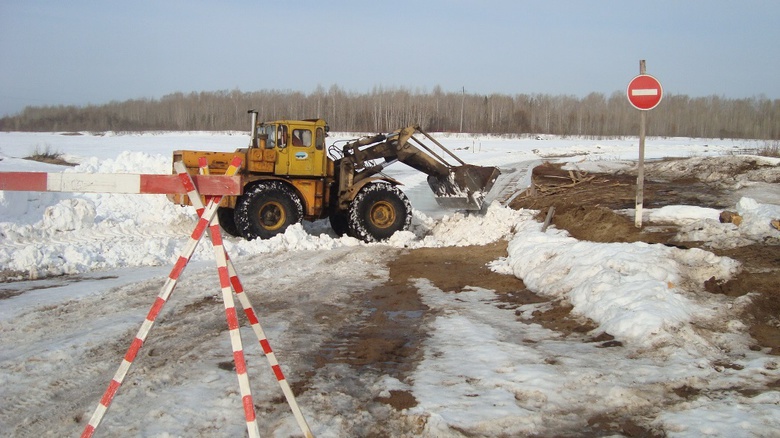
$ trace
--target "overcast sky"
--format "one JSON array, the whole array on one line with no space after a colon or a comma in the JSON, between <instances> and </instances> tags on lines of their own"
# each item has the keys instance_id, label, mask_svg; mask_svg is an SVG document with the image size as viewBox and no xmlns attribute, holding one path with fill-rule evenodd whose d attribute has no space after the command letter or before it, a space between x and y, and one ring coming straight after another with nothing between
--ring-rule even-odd
<instances>
[{"instance_id":1,"label":"overcast sky","mask_svg":"<svg viewBox=\"0 0 780 438\"><path fill-rule=\"evenodd\" d=\"M639 59L647 60L647 72L659 78L666 93L706 96L780 98L780 0L669 0L635 1L624 0L516 1L439 0L255 1L75 0L64 1L0 0L0 116L14 114L28 105L98 104L135 98L158 98L173 92L231 90L252 91L270 89L312 92L320 85L326 90L334 84L347 91L368 92L377 87L430 91L438 84L443 90L483 94L569 94L583 97L591 92L623 92L631 78L639 73Z\"/></svg>"}]
</instances>

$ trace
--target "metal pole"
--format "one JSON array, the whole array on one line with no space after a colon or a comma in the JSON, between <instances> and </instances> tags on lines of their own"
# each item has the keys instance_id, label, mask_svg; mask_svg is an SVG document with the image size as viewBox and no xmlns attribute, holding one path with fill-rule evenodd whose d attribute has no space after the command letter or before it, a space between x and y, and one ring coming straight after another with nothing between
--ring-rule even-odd
<instances>
[{"instance_id":1,"label":"metal pole","mask_svg":"<svg viewBox=\"0 0 780 438\"><path fill-rule=\"evenodd\" d=\"M644 176L644 164L645 142L646 116L646 111L641 111L640 126L639 151L638 165L637 182L636 207L635 220L635 225L638 229L642 227L643 194Z\"/></svg>"},{"instance_id":2,"label":"metal pole","mask_svg":"<svg viewBox=\"0 0 780 438\"><path fill-rule=\"evenodd\" d=\"M459 132L463 133L463 121L464 113L465 93L465 87L462 87L462 101L460 119L460 128Z\"/></svg>"},{"instance_id":3,"label":"metal pole","mask_svg":"<svg viewBox=\"0 0 780 438\"><path fill-rule=\"evenodd\" d=\"M647 111L643 110L640 110L640 122L639 145L638 170L637 177L637 190L635 208L635 225L638 229L642 227L643 194L644 178L644 164L645 142L646 118ZM645 60L640 60L640 75L646 74L646 67Z\"/></svg>"}]
</instances>

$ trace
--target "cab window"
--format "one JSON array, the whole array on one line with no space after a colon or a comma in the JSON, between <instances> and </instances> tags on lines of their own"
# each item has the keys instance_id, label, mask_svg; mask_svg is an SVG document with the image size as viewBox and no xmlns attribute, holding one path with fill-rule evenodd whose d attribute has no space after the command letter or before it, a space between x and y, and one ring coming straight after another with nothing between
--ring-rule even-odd
<instances>
[{"instance_id":1,"label":"cab window","mask_svg":"<svg viewBox=\"0 0 780 438\"><path fill-rule=\"evenodd\" d=\"M325 136L323 128L317 128L316 133L316 149L321 150L325 149L324 148L325 142Z\"/></svg>"},{"instance_id":2,"label":"cab window","mask_svg":"<svg viewBox=\"0 0 780 438\"><path fill-rule=\"evenodd\" d=\"M294 129L292 137L292 145L302 147L310 147L312 144L312 133L310 130L302 129Z\"/></svg>"},{"instance_id":3,"label":"cab window","mask_svg":"<svg viewBox=\"0 0 780 438\"><path fill-rule=\"evenodd\" d=\"M258 137L262 135L267 136L266 143L266 149L273 149L276 145L276 129L275 125L260 125L258 128Z\"/></svg>"},{"instance_id":4,"label":"cab window","mask_svg":"<svg viewBox=\"0 0 780 438\"><path fill-rule=\"evenodd\" d=\"M278 126L277 135L278 147L283 148L287 147L288 137L288 130L286 125L280 125Z\"/></svg>"}]
</instances>

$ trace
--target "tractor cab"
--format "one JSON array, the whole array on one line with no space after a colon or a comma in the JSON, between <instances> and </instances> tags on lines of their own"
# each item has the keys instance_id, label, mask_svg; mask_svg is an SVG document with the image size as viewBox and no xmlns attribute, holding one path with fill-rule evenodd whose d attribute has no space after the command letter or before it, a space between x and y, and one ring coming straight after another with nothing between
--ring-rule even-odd
<instances>
[{"instance_id":1,"label":"tractor cab","mask_svg":"<svg viewBox=\"0 0 780 438\"><path fill-rule=\"evenodd\" d=\"M325 145L327 126L324 120L318 119L308 120L282 120L258 123L254 121L253 135L248 152L250 164L254 157L262 157L266 159L269 151L274 151L274 174L280 176L313 177L323 177L327 175L327 155Z\"/></svg>"}]
</instances>

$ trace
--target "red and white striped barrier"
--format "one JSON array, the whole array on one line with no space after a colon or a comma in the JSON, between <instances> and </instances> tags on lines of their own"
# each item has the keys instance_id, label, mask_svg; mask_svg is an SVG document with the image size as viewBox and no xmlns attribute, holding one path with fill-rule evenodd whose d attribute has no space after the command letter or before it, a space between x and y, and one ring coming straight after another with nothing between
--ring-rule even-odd
<instances>
[{"instance_id":1,"label":"red and white striped barrier","mask_svg":"<svg viewBox=\"0 0 780 438\"><path fill-rule=\"evenodd\" d=\"M235 292L250 324L268 361L269 365L277 380L299 426L304 436L308 438L314 437L298 405L289 383L286 379L267 338L252 305L247 296L233 264L222 244L218 220L214 220L210 228L210 232L218 265L219 278L224 292L225 284ZM190 197L199 215L204 209L200 196ZM202 158L199 162L202 175L208 174L207 161ZM236 371L239 372L238 361L236 361ZM223 255L218 254L218 245ZM223 281L226 274L229 282ZM215 236L219 236L219 242L215 241ZM223 258L225 269L221 267ZM227 310L227 299L225 303ZM230 316L228 318L230 325ZM231 304L233 303L231 296Z\"/></svg>"},{"instance_id":2,"label":"red and white striped barrier","mask_svg":"<svg viewBox=\"0 0 780 438\"><path fill-rule=\"evenodd\" d=\"M182 188L192 201L199 216L199 220L185 248L179 257L142 325L124 357L120 366L101 399L92 417L82 433L82 438L88 438L92 436L104 416L158 316L171 294L203 235L208 232L213 244L233 353L249 438L259 437L259 433L253 399L251 393L237 316L232 291L235 291L273 372L278 381L304 436L308 438L314 437L296 402L292 391L270 346L252 306L247 297L233 265L224 247L220 228L216 213L221 196L210 197L207 206L203 206L200 191L182 163L178 162L175 165ZM241 159L236 156L227 172L228 176L236 173L241 163ZM202 160L200 164L202 173L206 176L208 172L206 160Z\"/></svg>"},{"instance_id":3,"label":"red and white striped barrier","mask_svg":"<svg viewBox=\"0 0 780 438\"><path fill-rule=\"evenodd\" d=\"M7 191L73 192L94 193L155 194L179 194L188 192L181 179L176 175L138 174L101 174L67 173L19 172L0 172L0 190ZM197 175L193 179L199 193L209 196L220 195L238 195L242 193L241 177L233 175L211 175L207 176Z\"/></svg>"},{"instance_id":4,"label":"red and white striped barrier","mask_svg":"<svg viewBox=\"0 0 780 438\"><path fill-rule=\"evenodd\" d=\"M208 205L203 212L183 252L179 257L137 334L130 346L122 362L108 386L89 422L82 433L81 438L87 438L91 437L103 418L138 353L155 322L163 306L167 301L176 285L180 276L193 254L200 240L206 231L211 221L215 217L221 197L215 197L209 201ZM199 199L198 191L185 171L185 175L179 175L181 184L192 199ZM232 162L225 175L232 175L236 173L241 164L241 159L237 156Z\"/></svg>"}]
</instances>

